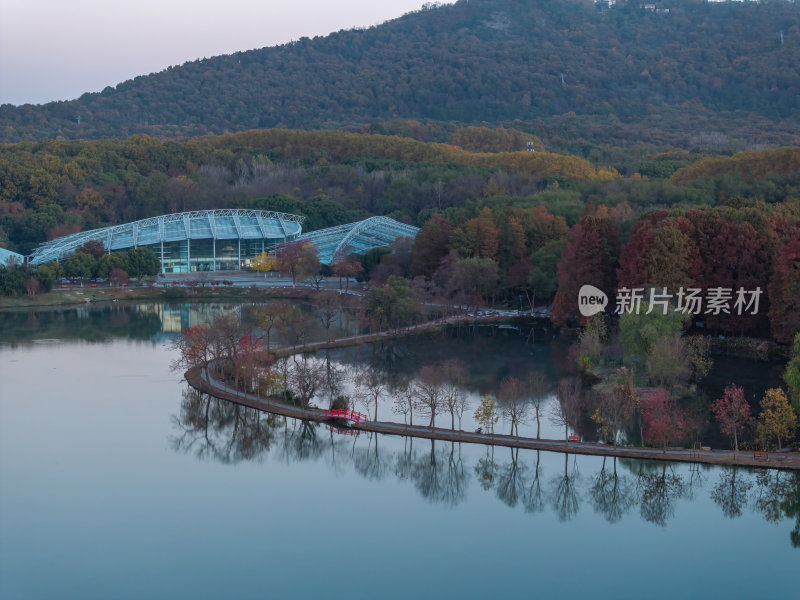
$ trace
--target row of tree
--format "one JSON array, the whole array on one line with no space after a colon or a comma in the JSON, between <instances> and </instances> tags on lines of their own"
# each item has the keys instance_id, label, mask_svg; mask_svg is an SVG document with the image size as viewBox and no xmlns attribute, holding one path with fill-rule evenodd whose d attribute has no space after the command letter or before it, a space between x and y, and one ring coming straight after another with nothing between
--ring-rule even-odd
<instances>
[{"instance_id":1,"label":"row of tree","mask_svg":"<svg viewBox=\"0 0 800 600\"><path fill-rule=\"evenodd\" d=\"M468 380L466 366L455 358L423 368L414 380L399 380L376 368L359 366L352 375L353 399L343 396L344 382L349 375L328 361L316 360L304 354L293 354L276 361L272 348L277 331L299 352L310 339L309 316L285 304L271 303L254 309L254 321L247 326L230 314L186 331L177 344L181 366L211 362L220 377L227 377L244 390L259 394L290 393L287 397L306 407L316 396L335 408L349 408L353 400L362 403L372 418L377 420L379 406L393 399L392 410L413 425L415 411L434 428L436 416L449 413L451 429L461 428L462 417L470 408L464 391ZM484 396L475 413L475 420L486 432L493 432L500 415L507 422L510 435L519 435L519 426L535 419L538 438L543 416L564 429L565 441L569 442L570 431L582 430L587 418L594 422L599 438L615 446L621 438L639 440L665 448L671 443L684 440L695 446L706 431L706 407L687 404L673 388L637 386L635 368L620 367L600 385L588 388L579 377L566 377L553 386L545 375L534 370L522 378L506 377L498 383L498 393ZM721 432L731 437L733 449L753 431L758 434L753 442L763 447L782 447L795 439L797 417L783 389L769 389L762 399L756 421L740 387L730 384L723 395L711 404L711 413ZM317 317L328 332L343 310L341 293L322 292ZM546 416L542 407L554 396ZM798 359L800 363L800 336L797 337ZM367 307L361 318L370 318ZM800 393L787 379L793 393Z\"/></svg>"},{"instance_id":2,"label":"row of tree","mask_svg":"<svg viewBox=\"0 0 800 600\"><path fill-rule=\"evenodd\" d=\"M573 520L588 506L611 525L638 515L644 522L663 527L674 517L679 501L705 492L726 518L733 519L752 512L772 523L792 519L791 545L800 547L800 473L766 469L757 473L735 467L718 469L713 480L707 480L707 471L682 472L666 463L610 459L602 461L593 471L586 472L581 462L566 454L561 468L542 460L541 454L489 449L469 462L458 444L409 440L398 449L388 449L377 435L362 434L355 441L333 428L326 432L321 425L295 421L208 396L190 388L185 390L175 420L176 430L169 443L177 451L228 464L261 460L271 453L279 453L283 460L301 462L326 457L336 469L352 468L355 474L373 481L394 477L413 486L426 501L450 507L463 503L474 483L510 508L521 508L531 516L550 510L562 523Z\"/></svg>"},{"instance_id":3,"label":"row of tree","mask_svg":"<svg viewBox=\"0 0 800 600\"><path fill-rule=\"evenodd\" d=\"M617 290L640 290L640 299L647 300L651 290L670 296L670 311L682 310L684 325L700 324L710 331L769 337L786 344L800 328L800 202L793 198L777 204L738 203L712 208L659 210L647 213L637 220L631 207L624 202L612 208L589 206L571 229L565 219L540 206L526 209L509 207L494 212L486 206L477 216L455 225L446 217L435 213L423 226L414 243L409 266L392 274L422 277L443 296L452 299L461 292L488 303L498 300L513 306L522 295L531 309L536 301L554 299L553 319L556 324L578 324L583 321L578 304L580 287L590 284L612 296L608 311L614 311ZM707 304L697 305L697 310L679 306L680 294L696 290L696 295L706 299L717 289L728 290L728 303L717 311ZM747 306L735 307L740 289L746 294ZM386 259L397 264L397 254ZM463 280L469 281L473 289L466 289ZM621 313L631 308L619 307Z\"/></svg>"},{"instance_id":4,"label":"row of tree","mask_svg":"<svg viewBox=\"0 0 800 600\"><path fill-rule=\"evenodd\" d=\"M136 248L129 251L117 251L109 253L104 249L102 242L91 240L79 248L62 262L50 261L35 268L27 265L0 266L0 292L4 295L23 295L34 296L40 293L49 291L56 282L65 277L71 279L91 279L96 278L107 279L113 285L126 284L131 276L137 278L157 275L160 271L161 263L157 256L147 248Z\"/></svg>"}]
</instances>

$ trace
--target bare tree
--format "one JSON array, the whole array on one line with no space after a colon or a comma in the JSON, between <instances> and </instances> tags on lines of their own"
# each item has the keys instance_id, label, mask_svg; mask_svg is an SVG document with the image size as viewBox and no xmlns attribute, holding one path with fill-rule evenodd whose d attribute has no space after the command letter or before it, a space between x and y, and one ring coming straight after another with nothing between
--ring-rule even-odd
<instances>
[{"instance_id":1,"label":"bare tree","mask_svg":"<svg viewBox=\"0 0 800 600\"><path fill-rule=\"evenodd\" d=\"M316 301L317 313L322 324L325 329L325 339L330 340L330 328L339 318L341 310L341 305L339 295L336 291L326 290L317 294Z\"/></svg>"},{"instance_id":2,"label":"bare tree","mask_svg":"<svg viewBox=\"0 0 800 600\"><path fill-rule=\"evenodd\" d=\"M187 368L206 363L211 357L209 326L205 324L200 324L186 329L179 337L172 341L170 345L171 349L178 351L179 357L171 363L171 368L175 370Z\"/></svg>"},{"instance_id":3,"label":"bare tree","mask_svg":"<svg viewBox=\"0 0 800 600\"><path fill-rule=\"evenodd\" d=\"M408 424L413 426L413 415L414 407L417 401L416 397L415 388L407 382L393 388L394 399L392 411L396 414L403 414L405 424L408 415Z\"/></svg>"},{"instance_id":4,"label":"bare tree","mask_svg":"<svg viewBox=\"0 0 800 600\"><path fill-rule=\"evenodd\" d=\"M291 367L288 374L287 382L290 388L294 393L303 408L308 408L311 400L317 392L318 389L324 385L325 381L325 367L318 361L309 359L305 354L299 359L296 354L293 358Z\"/></svg>"},{"instance_id":5,"label":"bare tree","mask_svg":"<svg viewBox=\"0 0 800 600\"><path fill-rule=\"evenodd\" d=\"M451 429L455 430L455 419L458 414L459 426L459 430L461 427L461 420L465 407L465 401L466 395L462 388L467 376L466 367L463 362L457 359L450 359L441 364L441 368L443 379L443 387L444 403L451 416Z\"/></svg>"},{"instance_id":6,"label":"bare tree","mask_svg":"<svg viewBox=\"0 0 800 600\"><path fill-rule=\"evenodd\" d=\"M433 428L435 425L435 416L443 411L444 405L443 376L440 366L424 366L420 372L420 378L415 384L415 392L418 408L430 417L429 427Z\"/></svg>"},{"instance_id":7,"label":"bare tree","mask_svg":"<svg viewBox=\"0 0 800 600\"><path fill-rule=\"evenodd\" d=\"M304 346L311 337L312 329L312 321L307 314L303 313L298 307L292 307L285 319L285 323L287 336L293 346Z\"/></svg>"},{"instance_id":8,"label":"bare tree","mask_svg":"<svg viewBox=\"0 0 800 600\"><path fill-rule=\"evenodd\" d=\"M569 429L570 425L576 423L580 416L581 402L581 388L579 380L574 377L560 379L557 390L557 398L558 402L553 404L553 410L550 418L551 422L555 425L564 427L565 433L565 442L569 443Z\"/></svg>"},{"instance_id":9,"label":"bare tree","mask_svg":"<svg viewBox=\"0 0 800 600\"><path fill-rule=\"evenodd\" d=\"M537 431L536 438L540 439L540 413L543 401L550 392L550 384L545 374L540 371L531 371L527 377L527 382L531 399L530 404L534 411L537 425Z\"/></svg>"},{"instance_id":10,"label":"bare tree","mask_svg":"<svg viewBox=\"0 0 800 600\"><path fill-rule=\"evenodd\" d=\"M455 410L456 417L458 420L459 431L462 429L462 419L464 414L469 407L469 403L467 397L465 393L460 393L456 401Z\"/></svg>"},{"instance_id":11,"label":"bare tree","mask_svg":"<svg viewBox=\"0 0 800 600\"><path fill-rule=\"evenodd\" d=\"M323 284L329 276L320 270L316 271L312 271L306 275L305 281L311 285L312 285L316 292L320 292Z\"/></svg>"},{"instance_id":12,"label":"bare tree","mask_svg":"<svg viewBox=\"0 0 800 600\"><path fill-rule=\"evenodd\" d=\"M290 310L289 306L280 302L273 301L261 306L255 307L252 312L256 326L263 330L267 348L269 349L271 344L271 338L273 331L276 331L285 326L286 321L289 316Z\"/></svg>"},{"instance_id":13,"label":"bare tree","mask_svg":"<svg viewBox=\"0 0 800 600\"><path fill-rule=\"evenodd\" d=\"M374 408L372 414L372 420L377 421L377 413L379 402L387 392L389 386L387 377L385 372L379 369L372 367L365 367L355 376L355 389L354 394L357 400L364 404L368 412L373 405Z\"/></svg>"},{"instance_id":14,"label":"bare tree","mask_svg":"<svg viewBox=\"0 0 800 600\"><path fill-rule=\"evenodd\" d=\"M514 377L508 376L501 381L498 397L501 413L504 419L510 423L510 435L514 435L516 429L516 435L519 436L518 425L527 421L530 406L526 399L527 392L525 384L520 380Z\"/></svg>"},{"instance_id":15,"label":"bare tree","mask_svg":"<svg viewBox=\"0 0 800 600\"><path fill-rule=\"evenodd\" d=\"M323 386L328 394L329 406L332 407L336 398L340 397L343 391L343 385L346 378L346 369L338 366L330 361L329 356L326 356L324 372L324 377Z\"/></svg>"}]
</instances>

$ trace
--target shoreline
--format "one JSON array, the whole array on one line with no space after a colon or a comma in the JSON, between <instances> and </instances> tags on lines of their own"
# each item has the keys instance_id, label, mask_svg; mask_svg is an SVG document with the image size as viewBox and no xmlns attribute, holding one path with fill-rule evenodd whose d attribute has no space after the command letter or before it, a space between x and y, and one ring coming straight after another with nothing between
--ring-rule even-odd
<instances>
[{"instance_id":1,"label":"shoreline","mask_svg":"<svg viewBox=\"0 0 800 600\"><path fill-rule=\"evenodd\" d=\"M781 452L765 453L752 451L696 450L677 448L660 449L625 446L615 447L592 442L570 442L562 440L529 438L498 434L489 434L434 427L377 421L351 423L349 428L354 430L428 439L576 454L703 464L784 470L800 470L800 452ZM198 365L187 370L183 375L190 386L213 397L274 414L317 422L332 422L325 415L324 410L315 407L306 409L275 400L266 399L238 391L229 385L210 376L205 365ZM360 343L367 343L380 339L387 339L387 335L378 334L351 339L307 345L303 348L283 348L277 356L288 356L298 352L306 352ZM436 323L415 332L432 329L441 325ZM393 336L408 335L410 330Z\"/></svg>"}]
</instances>

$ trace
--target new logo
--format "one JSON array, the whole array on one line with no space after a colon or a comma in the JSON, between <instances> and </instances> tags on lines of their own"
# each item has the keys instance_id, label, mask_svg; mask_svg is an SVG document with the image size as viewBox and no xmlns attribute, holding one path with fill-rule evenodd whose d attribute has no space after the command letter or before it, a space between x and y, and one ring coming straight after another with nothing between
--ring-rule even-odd
<instances>
[{"instance_id":1,"label":"new logo","mask_svg":"<svg viewBox=\"0 0 800 600\"><path fill-rule=\"evenodd\" d=\"M590 317L598 313L603 312L608 304L608 297L603 291L591 285L586 284L581 287L578 294L578 307L581 314L586 317Z\"/></svg>"}]
</instances>

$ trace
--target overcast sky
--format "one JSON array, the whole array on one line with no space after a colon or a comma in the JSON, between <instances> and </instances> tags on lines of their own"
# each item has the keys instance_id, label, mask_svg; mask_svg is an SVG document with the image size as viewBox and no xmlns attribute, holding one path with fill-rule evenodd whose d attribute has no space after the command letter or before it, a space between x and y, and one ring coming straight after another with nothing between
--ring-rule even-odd
<instances>
[{"instance_id":1,"label":"overcast sky","mask_svg":"<svg viewBox=\"0 0 800 600\"><path fill-rule=\"evenodd\" d=\"M342 29L375 25L421 7L425 0L176 0L0 0L0 103L24 104L73 99L85 92L96 92L136 76L154 72L195 59L280 44L306 36L324 35Z\"/></svg>"}]
</instances>

